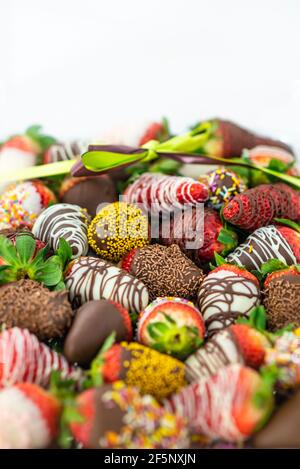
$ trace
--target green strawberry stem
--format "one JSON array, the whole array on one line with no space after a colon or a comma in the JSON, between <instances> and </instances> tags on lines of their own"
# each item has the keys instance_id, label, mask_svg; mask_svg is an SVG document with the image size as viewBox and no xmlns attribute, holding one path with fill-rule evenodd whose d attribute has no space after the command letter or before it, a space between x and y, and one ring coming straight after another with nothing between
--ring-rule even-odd
<instances>
[{"instance_id":1,"label":"green strawberry stem","mask_svg":"<svg viewBox=\"0 0 300 469\"><path fill-rule=\"evenodd\" d=\"M83 388L96 387L100 387L103 383L103 377L101 371L102 367L104 363L104 356L107 351L114 345L116 338L116 333L114 330L106 339L100 350L98 354L92 362L89 370L86 371L86 378L83 383Z\"/></svg>"}]
</instances>

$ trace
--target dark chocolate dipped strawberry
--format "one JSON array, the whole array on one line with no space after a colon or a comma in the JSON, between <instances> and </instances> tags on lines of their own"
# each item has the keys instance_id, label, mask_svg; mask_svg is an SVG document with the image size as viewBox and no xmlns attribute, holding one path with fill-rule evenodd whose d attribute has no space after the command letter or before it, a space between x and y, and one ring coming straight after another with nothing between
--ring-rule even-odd
<instances>
[{"instance_id":1,"label":"dark chocolate dipped strawberry","mask_svg":"<svg viewBox=\"0 0 300 469\"><path fill-rule=\"evenodd\" d=\"M139 319L137 332L139 342L151 347L161 352L169 354L182 360L187 357L203 343L205 332L205 328L203 319L199 311L192 302L179 298L167 297L169 298L159 298L152 303L142 312Z\"/></svg>"},{"instance_id":2,"label":"dark chocolate dipped strawberry","mask_svg":"<svg viewBox=\"0 0 300 469\"><path fill-rule=\"evenodd\" d=\"M70 363L77 363L81 365L89 365L92 360L97 354L108 336L115 331L117 341L126 340L131 340L132 336L132 329L131 320L128 311L118 303L108 300L94 300L86 303L77 310L75 319L66 337L64 345L64 354Z\"/></svg>"},{"instance_id":3,"label":"dark chocolate dipped strawberry","mask_svg":"<svg viewBox=\"0 0 300 469\"><path fill-rule=\"evenodd\" d=\"M152 300L158 297L173 296L191 299L195 297L203 279L203 272L188 258L183 254L178 246L174 244L168 247L155 244L142 248L138 248L131 251L122 261L122 268L126 270L135 277L141 280L147 287Z\"/></svg>"}]
</instances>

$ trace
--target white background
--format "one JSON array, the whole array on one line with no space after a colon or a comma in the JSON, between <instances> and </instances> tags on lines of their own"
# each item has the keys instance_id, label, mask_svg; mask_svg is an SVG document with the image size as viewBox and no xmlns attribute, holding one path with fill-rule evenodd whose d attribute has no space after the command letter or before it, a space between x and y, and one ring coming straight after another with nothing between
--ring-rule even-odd
<instances>
[{"instance_id":1,"label":"white background","mask_svg":"<svg viewBox=\"0 0 300 469\"><path fill-rule=\"evenodd\" d=\"M231 118L251 128L288 140L300 151L300 0L85 0L0 0L0 139L8 134L21 131L33 123L42 123L46 131L63 138L97 136L116 126L128 128L165 115L170 118L172 130L179 131L198 120L216 116Z\"/></svg>"}]
</instances>

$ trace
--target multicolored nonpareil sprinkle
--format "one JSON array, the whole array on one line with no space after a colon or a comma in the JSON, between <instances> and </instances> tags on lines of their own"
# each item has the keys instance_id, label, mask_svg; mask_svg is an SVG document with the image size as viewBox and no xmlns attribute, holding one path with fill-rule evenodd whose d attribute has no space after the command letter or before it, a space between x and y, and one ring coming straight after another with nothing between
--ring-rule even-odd
<instances>
[{"instance_id":1,"label":"multicolored nonpareil sprinkle","mask_svg":"<svg viewBox=\"0 0 300 469\"><path fill-rule=\"evenodd\" d=\"M188 433L186 429L186 424L183 418L178 417L162 408L152 396L147 395L141 396L136 388L132 387L127 387L124 383L119 381L113 384L112 390L106 392L103 396L103 400L110 406L118 406L124 414L122 427L118 433L113 431L106 432L105 437L101 439L100 443L102 447L109 448L141 448L153 449L168 448L172 449L179 448L185 448L188 443Z\"/></svg>"},{"instance_id":2,"label":"multicolored nonpareil sprinkle","mask_svg":"<svg viewBox=\"0 0 300 469\"><path fill-rule=\"evenodd\" d=\"M209 172L206 176L202 176L200 179L201 182L205 182L208 186L209 190L209 200L208 205L212 206L213 208L220 209L223 204L228 202L236 195L246 190L246 186L243 180L234 172L224 167L220 167L213 171Z\"/></svg>"}]
</instances>

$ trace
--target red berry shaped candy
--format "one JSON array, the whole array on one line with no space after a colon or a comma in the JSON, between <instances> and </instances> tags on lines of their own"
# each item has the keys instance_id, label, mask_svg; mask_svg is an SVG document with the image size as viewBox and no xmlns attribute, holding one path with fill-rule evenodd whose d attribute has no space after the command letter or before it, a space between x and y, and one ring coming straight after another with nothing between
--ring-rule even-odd
<instances>
[{"instance_id":1,"label":"red berry shaped candy","mask_svg":"<svg viewBox=\"0 0 300 469\"><path fill-rule=\"evenodd\" d=\"M138 324L138 341L159 351L165 353L172 355L180 359L184 359L200 346L203 342L205 331L204 321L199 311L192 302L179 298L159 298L149 305L141 314Z\"/></svg>"},{"instance_id":2,"label":"red berry shaped candy","mask_svg":"<svg viewBox=\"0 0 300 469\"><path fill-rule=\"evenodd\" d=\"M57 435L59 427L59 419L61 407L57 399L49 393L35 384L29 383L20 383L0 391L0 418L1 422L0 433L0 449L42 449L49 446Z\"/></svg>"},{"instance_id":3,"label":"red berry shaped candy","mask_svg":"<svg viewBox=\"0 0 300 469\"><path fill-rule=\"evenodd\" d=\"M249 270L260 270L262 264L273 259L277 259L288 265L296 264L300 262L300 233L286 226L278 226L270 225L258 229L254 232L239 246L231 253L227 256L226 260L231 263L244 267Z\"/></svg>"},{"instance_id":4,"label":"red berry shaped candy","mask_svg":"<svg viewBox=\"0 0 300 469\"><path fill-rule=\"evenodd\" d=\"M221 329L228 326L241 316L248 317L252 309L260 304L260 287L257 278L249 272L239 267L233 265L225 264L218 267L209 273L202 283L198 295L198 307L204 319L208 333L211 335Z\"/></svg>"},{"instance_id":5,"label":"red berry shaped candy","mask_svg":"<svg viewBox=\"0 0 300 469\"><path fill-rule=\"evenodd\" d=\"M72 377L79 379L81 374L79 369L72 368L63 356L52 350L46 345L38 341L35 335L31 334L27 329L20 329L16 327L2 331L0 335L0 388L11 386L17 383L27 382L37 384L41 386L48 386L51 373L55 370L61 371L63 377Z\"/></svg>"},{"instance_id":6,"label":"red berry shaped candy","mask_svg":"<svg viewBox=\"0 0 300 469\"><path fill-rule=\"evenodd\" d=\"M269 379L264 379L253 369L238 364L234 364L222 368L215 374L194 383L169 399L166 403L167 409L187 419L191 432L209 437L213 439L221 439L226 441L239 442L247 439L265 423L273 408L273 390Z\"/></svg>"},{"instance_id":7,"label":"red berry shaped candy","mask_svg":"<svg viewBox=\"0 0 300 469\"><path fill-rule=\"evenodd\" d=\"M188 432L183 418L167 411L150 395L141 396L136 388L128 386L119 381L110 385L105 385L99 388L92 388L84 392L77 397L78 411L82 418L82 422L74 422L70 425L73 436L84 448L97 449L103 448L140 449L172 449L185 448L188 443Z\"/></svg>"},{"instance_id":8,"label":"red berry shaped candy","mask_svg":"<svg viewBox=\"0 0 300 469\"><path fill-rule=\"evenodd\" d=\"M208 197L208 190L205 184L187 177L171 176L155 173L146 173L142 175L125 190L123 197L126 202L131 203L137 203L142 205L146 210L156 214L161 213L169 213L180 208L195 206L206 201Z\"/></svg>"},{"instance_id":9,"label":"red berry shaped candy","mask_svg":"<svg viewBox=\"0 0 300 469\"><path fill-rule=\"evenodd\" d=\"M300 219L300 192L293 189L287 185L282 183L278 183L273 185L269 184L260 185L234 197L223 209L223 215L225 220L242 229L248 231L253 231L261 227L269 225L274 218L285 218L296 221Z\"/></svg>"}]
</instances>

